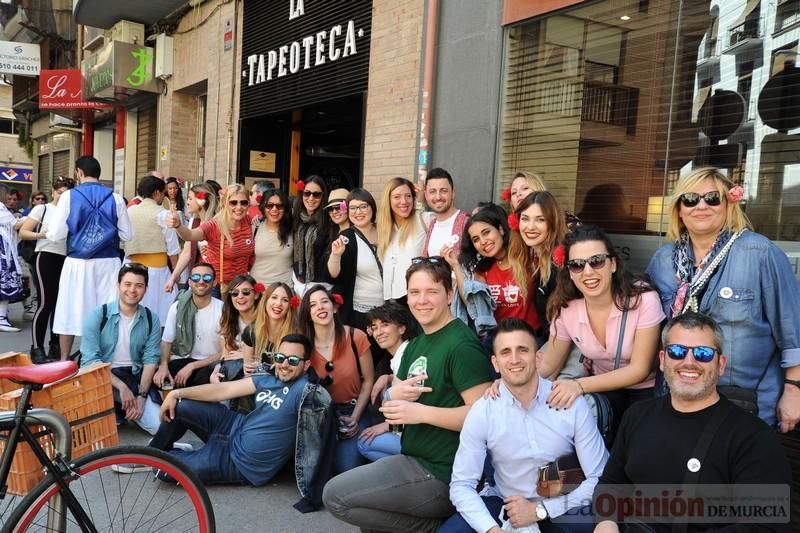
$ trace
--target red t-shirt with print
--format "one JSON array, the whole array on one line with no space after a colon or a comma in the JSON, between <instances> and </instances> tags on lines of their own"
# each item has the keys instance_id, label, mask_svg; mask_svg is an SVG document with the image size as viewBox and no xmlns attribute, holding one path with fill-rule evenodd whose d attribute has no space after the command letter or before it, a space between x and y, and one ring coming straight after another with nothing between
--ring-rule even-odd
<instances>
[{"instance_id":1,"label":"red t-shirt with print","mask_svg":"<svg viewBox=\"0 0 800 533\"><path fill-rule=\"evenodd\" d=\"M228 283L238 275L248 273L254 259L254 238L252 232L250 218L246 217L241 221L239 229L230 231L233 242L233 246L222 235L217 220L214 219L202 222L199 227L203 233L208 245L205 254L205 260L213 266L223 283ZM223 239L222 248L223 259L220 263L220 243Z\"/></svg>"},{"instance_id":2,"label":"red t-shirt with print","mask_svg":"<svg viewBox=\"0 0 800 533\"><path fill-rule=\"evenodd\" d=\"M518 282L514 277L512 269L502 270L496 262L483 274L492 297L496 305L494 316L498 323L505 318L520 318L529 324L534 330L538 330L541 326L540 320L536 311L534 304L533 285L528 288L527 298L523 299Z\"/></svg>"}]
</instances>

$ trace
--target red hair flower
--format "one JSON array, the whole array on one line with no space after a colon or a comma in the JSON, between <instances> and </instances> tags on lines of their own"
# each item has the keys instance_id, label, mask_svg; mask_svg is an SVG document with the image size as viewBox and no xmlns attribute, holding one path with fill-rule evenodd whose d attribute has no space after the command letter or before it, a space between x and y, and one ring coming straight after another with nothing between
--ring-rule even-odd
<instances>
[{"instance_id":1,"label":"red hair flower","mask_svg":"<svg viewBox=\"0 0 800 533\"><path fill-rule=\"evenodd\" d=\"M298 180L296 186L297 190L299 191L303 191L305 187L305 183L301 180Z\"/></svg>"},{"instance_id":2,"label":"red hair flower","mask_svg":"<svg viewBox=\"0 0 800 533\"><path fill-rule=\"evenodd\" d=\"M202 191L198 191L194 193L194 195L196 199L202 200L206 199L206 192Z\"/></svg>"},{"instance_id":3,"label":"red hair flower","mask_svg":"<svg viewBox=\"0 0 800 533\"><path fill-rule=\"evenodd\" d=\"M332 297L336 305L340 306L344 304L344 302L343 298L340 294L336 293L333 293Z\"/></svg>"},{"instance_id":4,"label":"red hair flower","mask_svg":"<svg viewBox=\"0 0 800 533\"><path fill-rule=\"evenodd\" d=\"M256 203L260 204L263 196L262 194L258 194L257 196L256 194Z\"/></svg>"},{"instance_id":5,"label":"red hair flower","mask_svg":"<svg viewBox=\"0 0 800 533\"><path fill-rule=\"evenodd\" d=\"M507 220L509 228L512 230L517 231L519 230L519 219L516 213L513 213L509 215Z\"/></svg>"},{"instance_id":6,"label":"red hair flower","mask_svg":"<svg viewBox=\"0 0 800 533\"><path fill-rule=\"evenodd\" d=\"M744 196L744 188L740 185L736 185L728 191L726 196L728 201L735 204L740 202Z\"/></svg>"},{"instance_id":7,"label":"red hair flower","mask_svg":"<svg viewBox=\"0 0 800 533\"><path fill-rule=\"evenodd\" d=\"M257 282L254 286L254 291L258 294L262 294L265 292L266 288L264 284L260 282Z\"/></svg>"},{"instance_id":8,"label":"red hair flower","mask_svg":"<svg viewBox=\"0 0 800 533\"><path fill-rule=\"evenodd\" d=\"M295 295L290 298L290 307L293 309L297 309L299 308L301 303L301 299L299 296Z\"/></svg>"},{"instance_id":9,"label":"red hair flower","mask_svg":"<svg viewBox=\"0 0 800 533\"><path fill-rule=\"evenodd\" d=\"M502 191L501 195L501 199L506 202L509 202L511 198L511 191L509 186Z\"/></svg>"},{"instance_id":10,"label":"red hair flower","mask_svg":"<svg viewBox=\"0 0 800 533\"><path fill-rule=\"evenodd\" d=\"M565 249L564 245L560 245L554 249L552 253L552 262L559 268L563 268L565 264Z\"/></svg>"}]
</instances>

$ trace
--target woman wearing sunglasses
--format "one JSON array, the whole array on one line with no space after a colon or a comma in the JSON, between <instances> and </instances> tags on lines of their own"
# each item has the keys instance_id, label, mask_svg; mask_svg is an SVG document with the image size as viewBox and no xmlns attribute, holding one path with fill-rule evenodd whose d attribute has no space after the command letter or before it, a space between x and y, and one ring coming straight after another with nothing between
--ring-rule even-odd
<instances>
[{"instance_id":1,"label":"woman wearing sunglasses","mask_svg":"<svg viewBox=\"0 0 800 533\"><path fill-rule=\"evenodd\" d=\"M324 209L332 223L330 229L330 241L333 241L341 232L350 227L349 214L347 207L347 198L349 190L342 188L331 191Z\"/></svg>"},{"instance_id":2,"label":"woman wearing sunglasses","mask_svg":"<svg viewBox=\"0 0 800 533\"><path fill-rule=\"evenodd\" d=\"M287 284L280 282L275 282L267 286L259 301L257 308L254 322L247 326L242 335L242 350L245 375L249 375L261 364L267 365L272 364L271 355L278 347L282 338L295 330L295 318L291 303L294 294Z\"/></svg>"},{"instance_id":3,"label":"woman wearing sunglasses","mask_svg":"<svg viewBox=\"0 0 800 533\"><path fill-rule=\"evenodd\" d=\"M329 227L332 223L321 207L327 202L328 190L325 181L321 176L314 175L307 177L300 195L300 201L295 203L295 208L293 218L293 278L295 294L303 295L306 288L317 282L327 282L325 263L330 242L330 232Z\"/></svg>"},{"instance_id":4,"label":"woman wearing sunglasses","mask_svg":"<svg viewBox=\"0 0 800 533\"><path fill-rule=\"evenodd\" d=\"M351 227L342 232L340 236L331 243L331 251L327 263L327 271L334 284L334 290L342 296L344 303L338 307L337 312L343 323L365 330L367 325L366 314L369 310L383 304L383 291L382 266L376 253L377 230L375 226L376 214L375 200L369 192L361 188L355 188L348 194L347 203Z\"/></svg>"},{"instance_id":5,"label":"woman wearing sunglasses","mask_svg":"<svg viewBox=\"0 0 800 533\"><path fill-rule=\"evenodd\" d=\"M185 241L205 241L206 245L204 259L216 268L219 285L214 289L217 297L236 276L249 272L254 256L254 245L250 219L247 215L249 200L247 192L243 185L237 183L229 185L222 191L220 212L211 219L203 222L194 230L184 226L177 211L172 210L167 219L169 227L176 228L179 236Z\"/></svg>"},{"instance_id":6,"label":"woman wearing sunglasses","mask_svg":"<svg viewBox=\"0 0 800 533\"><path fill-rule=\"evenodd\" d=\"M250 273L257 281L266 284L279 283L292 284L292 219L290 205L288 196L280 189L270 188L261 193L259 208L263 218L259 224L254 230L255 252L255 258Z\"/></svg>"},{"instance_id":7,"label":"woman wearing sunglasses","mask_svg":"<svg viewBox=\"0 0 800 533\"><path fill-rule=\"evenodd\" d=\"M404 178L397 177L390 180L385 186L377 219L378 241L378 255L383 265L383 300L397 300L405 304L407 292L405 274L411 264L411 259L422 255L426 234L426 229L421 217L416 208L416 191L412 182Z\"/></svg>"},{"instance_id":8,"label":"woman wearing sunglasses","mask_svg":"<svg viewBox=\"0 0 800 533\"><path fill-rule=\"evenodd\" d=\"M722 351L728 358L728 367L736 369L719 378L724 396L750 405L770 425L779 425L782 432L791 431L800 419L800 288L786 254L762 235L754 232L739 203L744 195L744 190L715 168L699 168L678 180L669 209L670 216L667 237L671 242L657 250L647 269L661 295L663 309L669 318L689 310L708 314L718 322L724 333L725 342Z\"/></svg>"},{"instance_id":9,"label":"woman wearing sunglasses","mask_svg":"<svg viewBox=\"0 0 800 533\"><path fill-rule=\"evenodd\" d=\"M343 326L337 311L342 301L340 295L330 293L323 285L317 284L309 288L302 300L299 312L299 331L313 341L314 347L310 363L329 393L336 412L339 427L334 462L334 473L340 473L363 464L364 460L357 450L357 435L370 425L366 412L374 379L373 361L369 342L365 333L360 330Z\"/></svg>"},{"instance_id":10,"label":"woman wearing sunglasses","mask_svg":"<svg viewBox=\"0 0 800 533\"><path fill-rule=\"evenodd\" d=\"M556 376L564 365L573 343L579 348L590 368L590 375L575 379L559 379L554 383L547 402L552 409L568 408L580 394L602 392L607 396L613 411L612 436L629 404L652 396L654 380L653 370L659 343L660 325L664 318L658 294L644 279L636 277L626 271L608 236L596 226L582 226L566 236L564 241L567 268L558 272L557 286L548 304L548 315L551 321L549 342L537 371L544 377Z\"/></svg>"}]
</instances>

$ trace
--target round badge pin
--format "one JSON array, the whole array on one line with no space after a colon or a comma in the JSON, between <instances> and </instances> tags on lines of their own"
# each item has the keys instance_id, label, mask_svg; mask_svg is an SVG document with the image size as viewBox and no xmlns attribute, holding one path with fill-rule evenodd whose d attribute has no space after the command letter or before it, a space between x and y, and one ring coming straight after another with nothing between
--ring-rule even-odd
<instances>
[{"instance_id":1,"label":"round badge pin","mask_svg":"<svg viewBox=\"0 0 800 533\"><path fill-rule=\"evenodd\" d=\"M699 471L701 467L701 465L700 461L696 458L690 458L687 462L687 467L689 471L694 473Z\"/></svg>"},{"instance_id":2,"label":"round badge pin","mask_svg":"<svg viewBox=\"0 0 800 533\"><path fill-rule=\"evenodd\" d=\"M451 247L455 246L458 243L460 239L458 235L452 234L448 241L448 245Z\"/></svg>"},{"instance_id":3,"label":"round badge pin","mask_svg":"<svg viewBox=\"0 0 800 533\"><path fill-rule=\"evenodd\" d=\"M341 236L342 241L344 245L347 245L349 242L349 238L346 236Z\"/></svg>"},{"instance_id":4,"label":"round badge pin","mask_svg":"<svg viewBox=\"0 0 800 533\"><path fill-rule=\"evenodd\" d=\"M720 290L719 294L721 298L726 299L730 299L733 295L733 290L729 287L724 287Z\"/></svg>"}]
</instances>

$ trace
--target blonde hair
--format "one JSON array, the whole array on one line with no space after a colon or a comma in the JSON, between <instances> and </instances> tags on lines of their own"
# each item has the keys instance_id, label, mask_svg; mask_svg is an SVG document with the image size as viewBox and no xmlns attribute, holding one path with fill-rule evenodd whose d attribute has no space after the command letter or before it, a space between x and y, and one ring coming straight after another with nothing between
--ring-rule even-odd
<instances>
[{"instance_id":1,"label":"blonde hair","mask_svg":"<svg viewBox=\"0 0 800 533\"><path fill-rule=\"evenodd\" d=\"M270 331L269 324L269 318L267 309L268 301L274 291L280 288L284 289L289 300L295 295L290 287L284 283L280 282L274 282L267 287L264 293L259 300L256 311L256 315L253 326L255 339L254 346L254 353L259 359L261 355L266 349L267 345L271 343L274 348L278 347L282 338L296 330L294 311L290 304L282 321L278 326L275 331Z\"/></svg>"},{"instance_id":2,"label":"blonde hair","mask_svg":"<svg viewBox=\"0 0 800 533\"><path fill-rule=\"evenodd\" d=\"M732 232L736 232L746 229L752 229L752 225L738 203L734 203L727 200L727 192L737 185L715 167L703 167L694 170L678 180L672 195L670 205L670 218L667 233L667 238L676 242L687 228L680 217L680 197L683 193L688 192L699 184L707 180L712 179L725 202L726 214L723 229Z\"/></svg>"},{"instance_id":3,"label":"blonde hair","mask_svg":"<svg viewBox=\"0 0 800 533\"><path fill-rule=\"evenodd\" d=\"M224 238L228 240L230 247L234 245L231 233L231 228L233 223L230 211L227 207L228 200L240 194L244 195L246 199L250 199L246 189L242 184L234 183L222 189L222 196L220 200L220 204L219 212L214 217L219 226L220 231Z\"/></svg>"},{"instance_id":4,"label":"blonde hair","mask_svg":"<svg viewBox=\"0 0 800 533\"><path fill-rule=\"evenodd\" d=\"M518 171L511 179L509 182L509 187L511 187L514 181L518 178L525 178L531 188L532 189L537 192L540 191L546 191L547 188L542 178L539 174L533 172L523 171Z\"/></svg>"},{"instance_id":5,"label":"blonde hair","mask_svg":"<svg viewBox=\"0 0 800 533\"><path fill-rule=\"evenodd\" d=\"M399 230L400 234L400 244L406 243L409 239L413 239L416 233L422 230L422 222L416 210L416 193L413 183L403 177L396 177L389 180L383 190L379 209L377 215L377 240L378 248L377 253L379 258L383 258L385 253L389 246L394 233ZM412 209L407 219L401 221L395 220L394 214L391 209L391 195L394 190L404 185L409 188L412 196Z\"/></svg>"},{"instance_id":6,"label":"blonde hair","mask_svg":"<svg viewBox=\"0 0 800 533\"><path fill-rule=\"evenodd\" d=\"M203 211L201 219L203 221L211 220L216 214L219 206L216 192L210 186L205 183L201 183L195 185L190 188L190 192L196 195L196 193L201 192L205 194L205 196L203 204L198 204Z\"/></svg>"}]
</instances>

